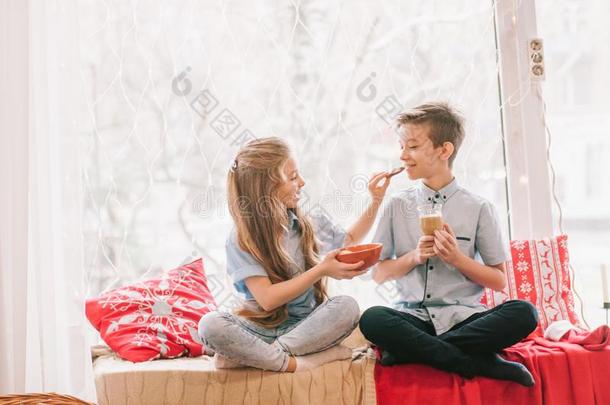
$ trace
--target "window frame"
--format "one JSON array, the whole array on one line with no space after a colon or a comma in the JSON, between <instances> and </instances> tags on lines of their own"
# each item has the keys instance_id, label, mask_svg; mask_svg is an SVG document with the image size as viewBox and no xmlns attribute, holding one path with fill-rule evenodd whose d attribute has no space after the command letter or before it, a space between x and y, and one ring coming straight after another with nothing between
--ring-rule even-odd
<instances>
[{"instance_id":1,"label":"window frame","mask_svg":"<svg viewBox=\"0 0 610 405\"><path fill-rule=\"evenodd\" d=\"M498 55L500 103L504 151L505 158L510 239L535 239L553 236L552 199L551 186L547 154L548 148L544 118L544 109L541 82L530 78L530 68L528 44L529 39L537 38L536 1L506 0L493 0Z\"/></svg>"}]
</instances>

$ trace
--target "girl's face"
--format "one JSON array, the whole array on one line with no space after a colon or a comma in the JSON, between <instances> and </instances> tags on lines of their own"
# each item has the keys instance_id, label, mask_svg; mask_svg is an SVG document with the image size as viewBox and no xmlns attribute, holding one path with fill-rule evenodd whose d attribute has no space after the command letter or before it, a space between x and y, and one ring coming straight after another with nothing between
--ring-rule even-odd
<instances>
[{"instance_id":1,"label":"girl's face","mask_svg":"<svg viewBox=\"0 0 610 405\"><path fill-rule=\"evenodd\" d=\"M305 185L305 182L298 172L297 164L293 158L289 158L282 169L284 176L284 181L278 188L278 196L282 203L288 208L296 208L300 197L299 193L301 188Z\"/></svg>"}]
</instances>

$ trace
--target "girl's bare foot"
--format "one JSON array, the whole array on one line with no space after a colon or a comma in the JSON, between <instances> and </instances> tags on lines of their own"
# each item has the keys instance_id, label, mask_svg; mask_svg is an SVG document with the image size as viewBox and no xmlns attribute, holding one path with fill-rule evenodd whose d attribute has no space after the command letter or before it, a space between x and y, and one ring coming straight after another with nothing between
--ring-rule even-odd
<instances>
[{"instance_id":1,"label":"girl's bare foot","mask_svg":"<svg viewBox=\"0 0 610 405\"><path fill-rule=\"evenodd\" d=\"M296 367L295 371L300 371L312 369L327 363L338 360L350 359L352 356L352 349L342 345L336 345L324 351L307 355L296 357Z\"/></svg>"},{"instance_id":2,"label":"girl's bare foot","mask_svg":"<svg viewBox=\"0 0 610 405\"><path fill-rule=\"evenodd\" d=\"M244 367L243 365L239 364L228 359L216 353L214 356L215 366L218 369L222 369L239 368Z\"/></svg>"}]
</instances>

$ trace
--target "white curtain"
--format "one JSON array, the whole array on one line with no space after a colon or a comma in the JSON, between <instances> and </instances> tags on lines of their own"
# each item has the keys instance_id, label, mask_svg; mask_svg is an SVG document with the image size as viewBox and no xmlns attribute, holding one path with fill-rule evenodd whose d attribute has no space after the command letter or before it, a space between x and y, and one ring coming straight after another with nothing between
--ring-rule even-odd
<instances>
[{"instance_id":1,"label":"white curtain","mask_svg":"<svg viewBox=\"0 0 610 405\"><path fill-rule=\"evenodd\" d=\"M84 313L83 301L85 296L86 280L83 263L82 233L80 227L82 199L78 128L79 102L78 47L75 3L67 1L17 1L0 0L1 53L0 92L1 96L0 147L0 304L0 393L55 392L74 395L87 400L95 400L90 354L91 334Z\"/></svg>"}]
</instances>

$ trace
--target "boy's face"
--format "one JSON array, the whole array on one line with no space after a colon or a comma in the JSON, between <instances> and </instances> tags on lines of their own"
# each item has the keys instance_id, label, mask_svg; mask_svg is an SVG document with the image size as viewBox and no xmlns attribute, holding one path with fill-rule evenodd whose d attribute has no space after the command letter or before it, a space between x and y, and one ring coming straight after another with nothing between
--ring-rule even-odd
<instances>
[{"instance_id":1,"label":"boy's face","mask_svg":"<svg viewBox=\"0 0 610 405\"><path fill-rule=\"evenodd\" d=\"M408 176L412 180L430 178L440 173L449 169L448 158L453 151L453 145L448 142L441 146L435 148L429 136L430 129L428 124L407 124L402 127L402 132L400 137L401 153L400 158L404 165ZM448 148L452 149L449 152Z\"/></svg>"}]
</instances>

